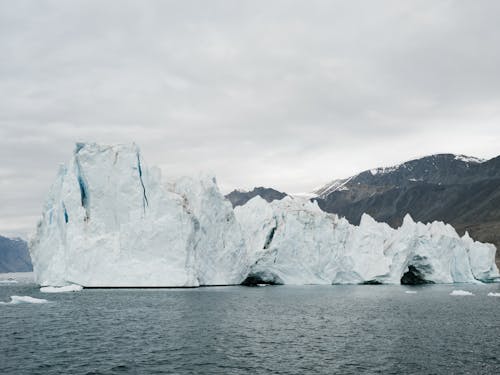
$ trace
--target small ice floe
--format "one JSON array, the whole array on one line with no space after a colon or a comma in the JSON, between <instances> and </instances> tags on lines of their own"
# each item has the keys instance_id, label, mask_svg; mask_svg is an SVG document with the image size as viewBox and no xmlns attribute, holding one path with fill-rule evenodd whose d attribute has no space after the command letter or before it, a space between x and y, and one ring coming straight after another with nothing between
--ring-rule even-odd
<instances>
[{"instance_id":1,"label":"small ice floe","mask_svg":"<svg viewBox=\"0 0 500 375\"><path fill-rule=\"evenodd\" d=\"M468 296L475 295L471 292L462 290L453 290L450 294L450 295L455 296Z\"/></svg>"},{"instance_id":2,"label":"small ice floe","mask_svg":"<svg viewBox=\"0 0 500 375\"><path fill-rule=\"evenodd\" d=\"M257 284L258 287L264 287L268 286L268 284Z\"/></svg>"},{"instance_id":3,"label":"small ice floe","mask_svg":"<svg viewBox=\"0 0 500 375\"><path fill-rule=\"evenodd\" d=\"M49 301L44 299L40 299L28 296L11 296L11 301L7 302L0 302L0 304L7 305L13 305L23 303L40 304L44 303L48 303Z\"/></svg>"},{"instance_id":4,"label":"small ice floe","mask_svg":"<svg viewBox=\"0 0 500 375\"><path fill-rule=\"evenodd\" d=\"M0 280L0 284L17 284L18 282L17 280L11 279L7 279L5 280Z\"/></svg>"},{"instance_id":5,"label":"small ice floe","mask_svg":"<svg viewBox=\"0 0 500 375\"><path fill-rule=\"evenodd\" d=\"M500 293L491 292L487 294L489 295L487 296L494 297L500 297Z\"/></svg>"},{"instance_id":6,"label":"small ice floe","mask_svg":"<svg viewBox=\"0 0 500 375\"><path fill-rule=\"evenodd\" d=\"M408 290L404 292L407 294L415 294L418 292L414 291L410 291Z\"/></svg>"},{"instance_id":7,"label":"small ice floe","mask_svg":"<svg viewBox=\"0 0 500 375\"><path fill-rule=\"evenodd\" d=\"M69 285L60 287L55 287L49 286L40 288L40 291L44 293L56 293L71 292L75 292L80 291L84 288L82 286L74 284Z\"/></svg>"}]
</instances>

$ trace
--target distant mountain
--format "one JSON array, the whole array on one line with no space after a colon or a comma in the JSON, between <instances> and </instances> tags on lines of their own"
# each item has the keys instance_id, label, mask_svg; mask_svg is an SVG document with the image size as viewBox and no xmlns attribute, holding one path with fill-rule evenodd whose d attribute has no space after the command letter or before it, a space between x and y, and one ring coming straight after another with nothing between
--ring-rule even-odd
<instances>
[{"instance_id":1,"label":"distant mountain","mask_svg":"<svg viewBox=\"0 0 500 375\"><path fill-rule=\"evenodd\" d=\"M347 218L351 223L358 224L363 213L368 213L377 220L385 222L394 227L400 226L407 212L416 220L424 222L439 220L452 224L462 234L467 230L473 238L480 241L494 243L500 251L500 156L487 160L462 155L444 154L437 154L409 161L395 166L368 170L346 179L335 180L316 191L318 204L324 211L336 213Z\"/></svg>"},{"instance_id":2,"label":"distant mountain","mask_svg":"<svg viewBox=\"0 0 500 375\"><path fill-rule=\"evenodd\" d=\"M28 244L20 238L9 238L0 236L0 273L9 272L28 272L33 271L33 267L31 263L31 259L28 250Z\"/></svg>"},{"instance_id":3,"label":"distant mountain","mask_svg":"<svg viewBox=\"0 0 500 375\"><path fill-rule=\"evenodd\" d=\"M235 190L224 196L232 203L233 207L243 205L251 199L258 195L267 201L270 202L274 200L280 200L286 196L287 194L271 188L257 187L250 191Z\"/></svg>"}]
</instances>

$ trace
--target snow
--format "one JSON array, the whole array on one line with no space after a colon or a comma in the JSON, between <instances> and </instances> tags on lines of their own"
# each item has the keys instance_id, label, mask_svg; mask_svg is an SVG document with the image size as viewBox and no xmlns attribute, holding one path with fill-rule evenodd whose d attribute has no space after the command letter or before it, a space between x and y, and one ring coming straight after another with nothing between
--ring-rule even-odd
<instances>
[{"instance_id":1,"label":"snow","mask_svg":"<svg viewBox=\"0 0 500 375\"><path fill-rule=\"evenodd\" d=\"M487 160L471 156L461 155L455 155L454 159L462 161L466 163L477 163L475 164L483 163Z\"/></svg>"},{"instance_id":2,"label":"snow","mask_svg":"<svg viewBox=\"0 0 500 375\"><path fill-rule=\"evenodd\" d=\"M15 296L15 295L10 297L12 301L6 302L0 302L0 304L7 305L14 305L23 303L40 304L44 303L48 303L48 300L35 298L30 296Z\"/></svg>"},{"instance_id":3,"label":"snow","mask_svg":"<svg viewBox=\"0 0 500 375\"><path fill-rule=\"evenodd\" d=\"M400 164L396 165L388 167L382 167L371 169L369 170L372 175L374 176L380 174L385 174L393 172L399 169L402 165L403 164Z\"/></svg>"},{"instance_id":4,"label":"snow","mask_svg":"<svg viewBox=\"0 0 500 375\"><path fill-rule=\"evenodd\" d=\"M248 280L256 284L349 284L368 283L399 284L404 274L411 273L425 282L442 283L489 281L500 276L494 261L496 250L494 246L473 241L467 233L461 238L452 227L441 222L427 224L415 223L408 214L400 228L394 229L366 215L362 216L359 226L351 225L346 219L324 212L306 197L288 197L268 203L258 196L234 209L219 191L215 177L206 174L164 181L159 169L145 165L137 145L118 145L78 144L70 161L61 168L47 198L36 232L29 241L36 283L45 286L71 288L71 284L86 287L191 287L207 285L233 285ZM345 180L334 187L339 189L350 180Z\"/></svg>"},{"instance_id":5,"label":"snow","mask_svg":"<svg viewBox=\"0 0 500 375\"><path fill-rule=\"evenodd\" d=\"M38 284L50 286L62 286L76 284L86 287L169 286L187 287L203 285L240 284L246 275L248 264L244 240L230 204L220 193L213 177L186 178L175 181L163 182L159 168L147 167L136 144L120 145L78 144L68 164L61 167L47 199L36 233L30 241L30 251L34 267L35 279Z\"/></svg>"},{"instance_id":6,"label":"snow","mask_svg":"<svg viewBox=\"0 0 500 375\"><path fill-rule=\"evenodd\" d=\"M74 284L69 285L60 287L53 287L49 286L45 287L41 287L40 290L43 293L56 293L71 292L75 292L83 290L82 286Z\"/></svg>"},{"instance_id":7,"label":"snow","mask_svg":"<svg viewBox=\"0 0 500 375\"><path fill-rule=\"evenodd\" d=\"M489 292L487 296L494 297L500 297L500 293L493 292Z\"/></svg>"},{"instance_id":8,"label":"snow","mask_svg":"<svg viewBox=\"0 0 500 375\"><path fill-rule=\"evenodd\" d=\"M449 294L452 296L470 296L475 295L471 292L462 290L454 290Z\"/></svg>"},{"instance_id":9,"label":"snow","mask_svg":"<svg viewBox=\"0 0 500 375\"><path fill-rule=\"evenodd\" d=\"M345 191L350 189L346 186L353 178L354 178L358 176L359 175L355 175L348 178L344 179L335 180L327 184L321 188L316 190L312 193L310 193L320 197L325 197L332 193L336 191Z\"/></svg>"},{"instance_id":10,"label":"snow","mask_svg":"<svg viewBox=\"0 0 500 375\"><path fill-rule=\"evenodd\" d=\"M288 197L269 203L257 196L244 205L235 208L235 214L245 232L252 260L250 276L265 282L281 284L350 284L367 283L399 284L404 274L413 267L424 281L436 283L473 282L493 279L499 275L494 260L496 250L494 246L473 241L467 234L461 238L450 225L438 222L428 224L416 223L407 214L401 227L395 230L384 223L379 223L367 215L363 215L359 226L352 225L345 219L323 212L315 202Z\"/></svg>"}]
</instances>

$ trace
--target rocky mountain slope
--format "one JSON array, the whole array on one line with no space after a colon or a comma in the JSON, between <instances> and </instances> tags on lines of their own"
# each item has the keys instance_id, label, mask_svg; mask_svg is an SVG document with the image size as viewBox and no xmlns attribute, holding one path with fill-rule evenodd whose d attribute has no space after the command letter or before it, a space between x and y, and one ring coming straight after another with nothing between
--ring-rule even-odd
<instances>
[{"instance_id":1,"label":"rocky mountain slope","mask_svg":"<svg viewBox=\"0 0 500 375\"><path fill-rule=\"evenodd\" d=\"M246 203L255 196L259 196L264 199L268 202L272 202L274 200L279 200L287 196L287 194L276 190L271 188L257 187L250 191L235 190L224 196L232 203L233 207L244 205Z\"/></svg>"},{"instance_id":2,"label":"rocky mountain slope","mask_svg":"<svg viewBox=\"0 0 500 375\"><path fill-rule=\"evenodd\" d=\"M383 221L394 227L401 226L404 217L408 212L416 221L429 222L436 220L444 221L451 224L462 234L467 230L475 240L493 243L500 249L500 156L489 160L483 160L462 155L444 154L437 154L413 160L391 167L368 170L346 179L333 181L315 192L319 196L315 199L324 211L335 213L345 217L353 224L358 224L363 213L367 213L379 221Z\"/></svg>"},{"instance_id":3,"label":"rocky mountain slope","mask_svg":"<svg viewBox=\"0 0 500 375\"><path fill-rule=\"evenodd\" d=\"M0 273L11 272L28 272L33 270L28 250L27 244L24 240L17 238L13 239L1 236L0 237Z\"/></svg>"}]
</instances>

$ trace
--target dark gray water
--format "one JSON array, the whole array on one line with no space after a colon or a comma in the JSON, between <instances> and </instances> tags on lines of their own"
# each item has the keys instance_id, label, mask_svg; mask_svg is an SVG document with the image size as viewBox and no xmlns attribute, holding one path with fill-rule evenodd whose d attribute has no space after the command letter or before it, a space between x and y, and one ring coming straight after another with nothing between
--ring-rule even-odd
<instances>
[{"instance_id":1,"label":"dark gray water","mask_svg":"<svg viewBox=\"0 0 500 375\"><path fill-rule=\"evenodd\" d=\"M10 295L26 295L51 300L46 304L0 305L0 374L9 374L300 374L500 374L500 298L487 296L487 292L500 292L499 284L482 286L463 285L431 286L416 288L417 294L405 294L410 288L395 286L329 286L223 287L177 290L85 290L77 293L43 294L33 285L0 285L0 301L8 301ZM449 296L453 289L464 289L474 292L474 296Z\"/></svg>"}]
</instances>

